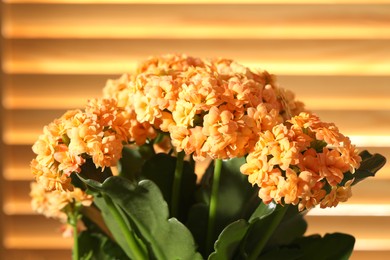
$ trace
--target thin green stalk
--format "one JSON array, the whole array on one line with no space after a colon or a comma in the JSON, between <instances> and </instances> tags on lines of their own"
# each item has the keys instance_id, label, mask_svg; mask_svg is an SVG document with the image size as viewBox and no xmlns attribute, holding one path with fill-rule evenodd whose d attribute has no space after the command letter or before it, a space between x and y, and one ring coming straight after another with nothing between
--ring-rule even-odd
<instances>
[{"instance_id":1,"label":"thin green stalk","mask_svg":"<svg viewBox=\"0 0 390 260\"><path fill-rule=\"evenodd\" d=\"M131 250L134 255L135 260L136 259L148 259L147 253L142 250L137 242L135 237L134 236L129 230L121 214L111 199L107 196L103 194L103 196L109 210L113 216L115 220L119 226L125 238L127 245Z\"/></svg>"},{"instance_id":2,"label":"thin green stalk","mask_svg":"<svg viewBox=\"0 0 390 260\"><path fill-rule=\"evenodd\" d=\"M171 216L178 218L179 204L180 197L182 178L185 153L186 152L182 151L177 154L176 165L172 189L171 206Z\"/></svg>"},{"instance_id":3,"label":"thin green stalk","mask_svg":"<svg viewBox=\"0 0 390 260\"><path fill-rule=\"evenodd\" d=\"M278 204L277 205L275 211L271 214L272 220L268 228L264 234L262 234L262 238L257 244L255 248L248 257L247 259L250 260L254 260L258 259L258 258L268 241L270 237L271 237L275 230L278 226L283 218L289 206L290 205L286 205L282 206Z\"/></svg>"},{"instance_id":4,"label":"thin green stalk","mask_svg":"<svg viewBox=\"0 0 390 260\"><path fill-rule=\"evenodd\" d=\"M115 239L112 234L111 232L105 223L101 212L93 205L89 206L91 207L82 207L81 210L82 215L86 217L91 221L98 227L99 227L101 231L113 241L115 241Z\"/></svg>"},{"instance_id":5,"label":"thin green stalk","mask_svg":"<svg viewBox=\"0 0 390 260\"><path fill-rule=\"evenodd\" d=\"M78 214L76 213L75 212L72 216L73 220L72 218L71 224L73 228L73 241L72 258L74 260L79 260L79 251L78 234L77 224L78 218Z\"/></svg>"},{"instance_id":6,"label":"thin green stalk","mask_svg":"<svg viewBox=\"0 0 390 260\"><path fill-rule=\"evenodd\" d=\"M217 209L218 201L218 195L220 182L220 178L222 166L222 160L220 159L216 159L215 162L213 178L211 194L210 200L208 221L207 236L206 241L207 253L211 252L213 248L214 240L215 225Z\"/></svg>"}]
</instances>

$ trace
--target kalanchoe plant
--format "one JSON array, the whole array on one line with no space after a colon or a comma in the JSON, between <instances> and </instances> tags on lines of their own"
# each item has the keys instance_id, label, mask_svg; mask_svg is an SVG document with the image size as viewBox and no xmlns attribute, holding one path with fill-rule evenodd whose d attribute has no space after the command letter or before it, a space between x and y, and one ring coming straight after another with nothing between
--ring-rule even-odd
<instances>
[{"instance_id":1,"label":"kalanchoe plant","mask_svg":"<svg viewBox=\"0 0 390 260\"><path fill-rule=\"evenodd\" d=\"M103 91L105 98L90 100L85 109L69 111L45 127L44 132L32 147L36 157L30 165L36 181L31 186L32 206L38 212L57 219L71 227L74 238L73 259L315 259L319 253L327 259L347 259L353 251L354 236L340 233L304 236L307 226L303 215L313 207L333 207L351 197L351 186L375 173L386 163L383 156L365 151L359 153L348 137L344 136L334 124L322 122L319 117L304 109L303 103L296 101L292 92L279 88L274 77L266 72L256 72L231 60L224 59L204 60L184 55L167 55L151 58L141 64L135 74L126 74L115 80L109 80Z\"/></svg>"}]
</instances>

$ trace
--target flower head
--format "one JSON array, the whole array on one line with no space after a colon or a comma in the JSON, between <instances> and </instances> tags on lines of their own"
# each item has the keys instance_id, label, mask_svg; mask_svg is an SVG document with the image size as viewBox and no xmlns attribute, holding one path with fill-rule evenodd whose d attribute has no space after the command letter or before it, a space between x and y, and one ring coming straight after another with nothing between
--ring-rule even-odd
<instances>
[{"instance_id":1,"label":"flower head","mask_svg":"<svg viewBox=\"0 0 390 260\"><path fill-rule=\"evenodd\" d=\"M297 105L292 96L280 90L275 82L275 78L266 72L255 72L233 60L225 59L203 60L199 58L183 55L170 54L150 58L141 64L135 74L131 76L124 75L118 80L108 82L104 92L107 96L119 99L124 108L135 113L136 121L141 124L148 124L157 131L168 132L176 149L191 154L198 159L202 159L206 157L226 159L242 156L252 151L261 131L270 129L284 119L285 110L298 112ZM283 102L285 95L292 99L289 103ZM195 132L197 141L192 137Z\"/></svg>"},{"instance_id":2,"label":"flower head","mask_svg":"<svg viewBox=\"0 0 390 260\"><path fill-rule=\"evenodd\" d=\"M69 111L59 118L54 121L44 128L44 133L40 136L33 146L33 151L37 155L31 164L32 171L38 182L45 183L46 189L51 190L69 190L70 184L69 178L72 173L80 173L82 164L83 165L89 157L96 167L104 169L106 167L115 166L117 162L121 157L123 143L127 143L133 140L131 122L127 111L119 107L114 99L104 99L100 100L91 100L84 111L78 110Z\"/></svg>"},{"instance_id":3,"label":"flower head","mask_svg":"<svg viewBox=\"0 0 390 260\"><path fill-rule=\"evenodd\" d=\"M353 172L359 166L361 159L356 150L351 144L349 139L340 133L338 129L334 124L322 122L316 115L303 112L293 117L284 124L275 125L272 129L261 132L254 149L247 157L247 162L241 168L241 172L249 176L248 180L253 184L260 187L259 196L267 203L273 200L278 203L282 203L298 205L299 210L309 209L319 204L323 207L336 205L340 201L346 201L350 195L350 187L353 181L347 181L346 185L342 184L346 172Z\"/></svg>"},{"instance_id":4,"label":"flower head","mask_svg":"<svg viewBox=\"0 0 390 260\"><path fill-rule=\"evenodd\" d=\"M66 223L67 219L67 215L70 211L77 210L76 208L83 206L91 206L93 198L91 195L88 195L80 189L75 187L70 190L60 190L48 191L45 186L40 183L34 182L31 185L30 197L32 198L31 205L34 211L41 214L45 215L47 217L56 219L62 222L62 223Z\"/></svg>"}]
</instances>

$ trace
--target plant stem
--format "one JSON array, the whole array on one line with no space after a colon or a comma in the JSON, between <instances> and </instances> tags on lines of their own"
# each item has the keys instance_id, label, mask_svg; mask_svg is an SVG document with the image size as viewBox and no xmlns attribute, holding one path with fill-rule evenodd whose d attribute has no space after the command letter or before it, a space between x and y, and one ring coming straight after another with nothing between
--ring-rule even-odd
<instances>
[{"instance_id":1,"label":"plant stem","mask_svg":"<svg viewBox=\"0 0 390 260\"><path fill-rule=\"evenodd\" d=\"M177 218L178 216L179 203L180 199L180 195L183 171L184 159L185 153L186 152L182 151L177 154L176 165L172 189L171 206L171 216Z\"/></svg>"},{"instance_id":2,"label":"plant stem","mask_svg":"<svg viewBox=\"0 0 390 260\"><path fill-rule=\"evenodd\" d=\"M214 240L215 223L218 201L218 195L220 182L220 178L222 166L222 160L220 159L216 159L215 162L213 178L211 194L210 200L209 211L208 223L207 234L206 243L207 253L211 252L213 248Z\"/></svg>"},{"instance_id":3,"label":"plant stem","mask_svg":"<svg viewBox=\"0 0 390 260\"><path fill-rule=\"evenodd\" d=\"M105 223L101 212L93 205L89 206L91 207L82 207L81 210L82 215L86 217L100 228L101 231L113 241L116 241L111 232Z\"/></svg>"},{"instance_id":4,"label":"plant stem","mask_svg":"<svg viewBox=\"0 0 390 260\"><path fill-rule=\"evenodd\" d=\"M107 196L103 194L103 196L109 210L113 216L120 228L127 244L127 245L131 250L134 255L134 259L148 259L147 253L142 250L139 246L134 236L128 228L121 214L111 199Z\"/></svg>"},{"instance_id":5,"label":"plant stem","mask_svg":"<svg viewBox=\"0 0 390 260\"><path fill-rule=\"evenodd\" d=\"M78 234L77 223L78 219L78 215L79 214L75 213L73 215L72 213L72 218L73 218L71 222L72 222L73 232L73 241L72 258L74 260L79 260L79 251Z\"/></svg>"},{"instance_id":6,"label":"plant stem","mask_svg":"<svg viewBox=\"0 0 390 260\"><path fill-rule=\"evenodd\" d=\"M280 223L284 216L289 206L290 205L284 205L284 206L277 204L275 211L268 217L272 217L272 221L269 226L265 233L263 234L262 238L257 244L255 248L251 253L247 259L250 260L254 260L258 259L258 258L269 239L272 235Z\"/></svg>"}]
</instances>

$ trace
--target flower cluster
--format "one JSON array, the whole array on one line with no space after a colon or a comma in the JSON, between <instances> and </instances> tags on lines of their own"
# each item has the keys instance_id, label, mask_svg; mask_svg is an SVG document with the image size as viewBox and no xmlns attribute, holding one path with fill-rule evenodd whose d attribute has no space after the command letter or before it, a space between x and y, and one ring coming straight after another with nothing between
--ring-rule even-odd
<instances>
[{"instance_id":1,"label":"flower cluster","mask_svg":"<svg viewBox=\"0 0 390 260\"><path fill-rule=\"evenodd\" d=\"M71 182L71 173L81 173L83 166L90 160L99 171L103 171L105 167L115 166L122 154L123 144L134 140L131 130L135 130L128 113L117 106L117 102L113 99L90 100L84 111L78 110L71 110L44 127L43 132L33 146L33 151L37 156L31 163L31 168L36 180L32 185L32 206L37 212L60 220L65 222L67 205L72 205L71 209L76 205L89 206L92 202L92 197L88 195L82 190L73 186Z\"/></svg>"},{"instance_id":2,"label":"flower cluster","mask_svg":"<svg viewBox=\"0 0 390 260\"><path fill-rule=\"evenodd\" d=\"M335 206L341 201L345 201L352 195L350 190L353 179L343 183L344 175L347 171L353 173L359 167L361 159L355 146L351 144L349 138L340 133L335 124L322 122L317 116L303 112L293 117L284 124L276 125L270 130L260 133L260 137L254 149L247 157L247 163L241 166L241 172L249 176L248 178L251 184L260 186L259 196L266 203L274 201L280 204L291 204L298 205L299 210L309 209L319 204L322 208Z\"/></svg>"},{"instance_id":3,"label":"flower cluster","mask_svg":"<svg viewBox=\"0 0 390 260\"><path fill-rule=\"evenodd\" d=\"M69 111L45 127L42 134L33 146L36 157L31 163L31 168L40 188L44 187L45 192L53 192L53 198L59 206L74 201L82 203L89 200L83 192L72 185L70 176L74 173L81 173L84 165L88 162L101 171L116 164L121 157L123 145L133 143L139 146L151 141L161 134L169 138L169 144L177 153L182 151L196 159L228 159L247 156L246 162L241 168L241 172L248 176L249 182L259 187L259 197L266 203L274 201L280 204L295 204L301 210L311 208L318 204L322 207L336 206L339 201L346 201L351 195L350 188L353 180L345 181L344 174L358 168L361 160L350 140L339 132L334 124L324 123L316 116L305 111L303 103L296 101L292 92L279 88L273 76L266 72L254 71L232 60L226 59L205 60L184 55L166 55L151 58L141 64L134 74L125 74L118 79L108 80L103 90L104 99L90 100L85 110ZM33 191L34 208L51 216L63 215L51 209L51 200L44 199L43 192ZM48 207L42 207L44 201Z\"/></svg>"},{"instance_id":4,"label":"flower cluster","mask_svg":"<svg viewBox=\"0 0 390 260\"><path fill-rule=\"evenodd\" d=\"M108 81L104 91L105 97L118 99L118 104L133 113L139 123L149 125L159 132L169 133L173 145L177 151L183 151L187 154L193 154L195 159L203 159L207 157L214 159L227 159L243 156L252 150L261 132L270 129L275 125L292 115L296 114L303 110L303 103L296 102L290 92L279 89L276 85L272 76L266 72L253 72L248 68L231 60L221 59L206 61L184 55L165 55L151 58L139 66L137 73L133 75L123 75L120 79Z\"/></svg>"},{"instance_id":5,"label":"flower cluster","mask_svg":"<svg viewBox=\"0 0 390 260\"><path fill-rule=\"evenodd\" d=\"M385 163L385 158L377 153L373 155L366 151L359 154L355 146L333 123L325 123L317 116L305 110L303 103L296 101L294 94L279 87L274 76L265 71L254 71L230 59L216 59L206 60L191 56L170 54L151 58L140 64L136 71L108 81L103 90L103 98L90 100L84 109L69 111L46 126L32 148L36 155L30 166L36 182L31 184L32 208L39 213L58 220L65 224L64 234L74 235L73 259L97 258L112 259L217 259L236 258L261 259L270 255L281 259L291 247L293 254L308 259L316 258L316 251L306 249L318 242L331 253L324 257L332 258L335 254L331 249L336 242L344 245L336 254L345 259L352 251L354 240L351 236L340 234L328 234L323 239L317 236L304 236L306 225L293 225L304 222L304 215L297 211L309 210L316 206L323 208L336 206L351 197L351 186L376 173ZM282 232L274 232L281 226L285 227ZM226 252L226 245L234 245L231 249ZM231 229L238 235L229 236ZM102 245L96 251L96 244Z\"/></svg>"},{"instance_id":6,"label":"flower cluster","mask_svg":"<svg viewBox=\"0 0 390 260\"><path fill-rule=\"evenodd\" d=\"M91 206L93 199L93 197L84 193L81 189L75 187L70 191L64 191L60 190L48 191L45 186L36 182L32 182L31 187L30 195L32 198L32 202L31 202L33 210L50 218L58 219L62 223L67 223L67 213L75 210L75 208L82 206Z\"/></svg>"}]
</instances>

